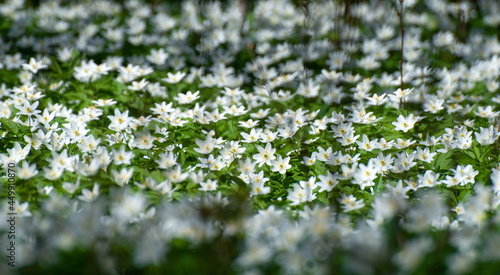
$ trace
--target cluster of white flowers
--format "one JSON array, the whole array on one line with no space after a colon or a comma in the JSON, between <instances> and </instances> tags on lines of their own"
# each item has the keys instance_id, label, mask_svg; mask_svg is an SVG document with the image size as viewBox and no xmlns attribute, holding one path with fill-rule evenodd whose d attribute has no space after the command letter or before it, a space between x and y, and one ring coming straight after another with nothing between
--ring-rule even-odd
<instances>
[{"instance_id":1,"label":"cluster of white flowers","mask_svg":"<svg viewBox=\"0 0 500 275\"><path fill-rule=\"evenodd\" d=\"M28 8L23 0L9 0L0 5L0 164L15 163L19 189L17 201L19 267L50 262L57 251L69 251L77 247L94 250L104 273L116 272L120 268L114 259L113 246L130 245L134 266L161 265L175 240L182 239L194 244L234 239L233 269L259 275L273 261L284 274L329 273L331 259L337 257L346 273L377 273L383 264L409 274L432 252L446 254L446 269L452 273L464 273L483 262L499 261L500 191L499 137L500 133L500 43L495 32L500 25L500 5L484 1L399 1L396 5L391 1L306 1L300 7L287 0L206 2L183 1L177 9L156 1L149 6L137 0L76 2L42 1L38 7ZM430 232L448 232L452 251L435 242ZM399 32L399 19L394 11L403 2L404 38ZM6 221L7 209L2 209L0 220ZM469 36L464 36L464 24L471 28ZM2 222L0 232L8 230L8 224ZM478 24L490 29L479 31ZM7 192L2 180L2 194ZM1 207L9 205L2 198Z\"/></svg>"}]
</instances>

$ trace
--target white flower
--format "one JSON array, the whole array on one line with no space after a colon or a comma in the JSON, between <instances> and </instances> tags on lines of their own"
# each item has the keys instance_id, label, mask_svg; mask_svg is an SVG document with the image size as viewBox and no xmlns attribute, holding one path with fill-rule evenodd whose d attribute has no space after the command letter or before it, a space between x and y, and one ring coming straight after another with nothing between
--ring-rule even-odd
<instances>
[{"instance_id":1,"label":"white flower","mask_svg":"<svg viewBox=\"0 0 500 275\"><path fill-rule=\"evenodd\" d=\"M157 155L159 156L159 160L158 158L154 161L159 165L158 168L163 169L167 169L171 167L176 164L177 156L172 152L167 153L169 154L164 154L164 153Z\"/></svg>"},{"instance_id":2,"label":"white flower","mask_svg":"<svg viewBox=\"0 0 500 275\"><path fill-rule=\"evenodd\" d=\"M82 143L79 143L78 146L80 149L80 150L82 153L94 151L96 150L100 142L100 138L96 139L91 133L91 135L83 137L82 139Z\"/></svg>"},{"instance_id":3,"label":"white flower","mask_svg":"<svg viewBox=\"0 0 500 275\"><path fill-rule=\"evenodd\" d=\"M316 194L313 194L313 190L307 185L306 184L303 188L300 184L296 183L295 183L293 187L293 190L289 190L288 194L289 193L287 198L292 202L290 205L298 205L305 202L309 202L314 200L315 198L316 200Z\"/></svg>"},{"instance_id":4,"label":"white flower","mask_svg":"<svg viewBox=\"0 0 500 275\"><path fill-rule=\"evenodd\" d=\"M180 93L175 97L174 96L174 100L177 100L179 104L183 105L184 104L189 104L198 99L199 97L199 91L197 91L194 93L193 93L190 91L189 90L186 94Z\"/></svg>"},{"instance_id":5,"label":"white flower","mask_svg":"<svg viewBox=\"0 0 500 275\"><path fill-rule=\"evenodd\" d=\"M499 196L500 194L500 168L496 169L492 169L492 174L491 172L490 178L492 182L493 193L497 196Z\"/></svg>"},{"instance_id":6,"label":"white flower","mask_svg":"<svg viewBox=\"0 0 500 275\"><path fill-rule=\"evenodd\" d=\"M129 182L129 181L132 176L134 170L132 166L130 169L122 168L120 172L119 172L115 170L111 170L111 172L113 176L114 181L120 186L124 186L125 184Z\"/></svg>"},{"instance_id":7,"label":"white flower","mask_svg":"<svg viewBox=\"0 0 500 275\"><path fill-rule=\"evenodd\" d=\"M108 127L112 130L119 131L126 129L131 122L134 119L128 116L129 112L128 110L127 110L122 113L116 108L114 111L114 116L111 115L107 116L111 121L111 123Z\"/></svg>"},{"instance_id":8,"label":"white flower","mask_svg":"<svg viewBox=\"0 0 500 275\"><path fill-rule=\"evenodd\" d=\"M25 160L22 164L22 165L17 167L17 171L16 176L21 179L28 179L38 174L37 165L35 164L31 164L31 165Z\"/></svg>"},{"instance_id":9,"label":"white flower","mask_svg":"<svg viewBox=\"0 0 500 275\"><path fill-rule=\"evenodd\" d=\"M429 148L427 147L423 150L420 149L420 147L417 147L417 149L416 158L424 162L431 163L437 153L436 152L430 153Z\"/></svg>"},{"instance_id":10,"label":"white flower","mask_svg":"<svg viewBox=\"0 0 500 275\"><path fill-rule=\"evenodd\" d=\"M435 186L438 182L437 180L440 174L438 173L437 175L434 171L428 170L426 171L425 171L424 175L419 174L417 175L419 187L431 187Z\"/></svg>"},{"instance_id":11,"label":"white flower","mask_svg":"<svg viewBox=\"0 0 500 275\"><path fill-rule=\"evenodd\" d=\"M441 183L447 185L445 186L450 187L458 185L463 181L460 175L456 175L452 176L447 175L446 178L441 181Z\"/></svg>"},{"instance_id":12,"label":"white flower","mask_svg":"<svg viewBox=\"0 0 500 275\"><path fill-rule=\"evenodd\" d=\"M500 112L493 112L492 107L493 106L489 106L483 107L484 106L479 106L477 109L477 111L474 111L474 114L480 117L487 118L493 118L497 117L500 113Z\"/></svg>"},{"instance_id":13,"label":"white flower","mask_svg":"<svg viewBox=\"0 0 500 275\"><path fill-rule=\"evenodd\" d=\"M468 183L475 183L475 176L479 174L479 172L473 169L473 166L469 164L470 165L465 166L459 165L454 169L450 169L451 171L455 173L456 177L460 178L461 180L460 184L462 185L462 186L467 184Z\"/></svg>"},{"instance_id":14,"label":"white flower","mask_svg":"<svg viewBox=\"0 0 500 275\"><path fill-rule=\"evenodd\" d=\"M151 49L150 54L146 56L146 59L150 62L157 65L164 65L166 62L167 57L168 59L168 53L165 53L165 50L162 48L158 49Z\"/></svg>"},{"instance_id":15,"label":"white flower","mask_svg":"<svg viewBox=\"0 0 500 275\"><path fill-rule=\"evenodd\" d=\"M260 168L264 163L268 165L272 165L272 161L277 158L274 154L276 150L276 148L272 148L271 144L267 143L265 148L262 148L264 147L258 145L257 148L259 151L259 153L254 155L253 157L257 162L259 165Z\"/></svg>"},{"instance_id":16,"label":"white flower","mask_svg":"<svg viewBox=\"0 0 500 275\"><path fill-rule=\"evenodd\" d=\"M258 120L256 121L255 121L251 119L250 119L246 121L239 121L239 126L246 128L252 128L256 126L259 122Z\"/></svg>"},{"instance_id":17,"label":"white flower","mask_svg":"<svg viewBox=\"0 0 500 275\"><path fill-rule=\"evenodd\" d=\"M79 199L87 202L91 202L95 200L99 195L99 188L100 188L99 184L95 183L93 187L92 191L91 191L87 189L86 188L82 189L82 195L78 196Z\"/></svg>"},{"instance_id":18,"label":"white flower","mask_svg":"<svg viewBox=\"0 0 500 275\"><path fill-rule=\"evenodd\" d=\"M174 183L178 183L184 181L189 175L189 173L182 173L182 169L181 165L176 165L175 167L168 170L165 174L168 179L169 180Z\"/></svg>"},{"instance_id":19,"label":"white flower","mask_svg":"<svg viewBox=\"0 0 500 275\"><path fill-rule=\"evenodd\" d=\"M403 187L403 181L401 180L399 180L396 186L393 186L389 184L386 184L387 190L387 191L385 194L384 192L384 196L391 196L397 199L406 199L410 198L405 194L412 188L409 186Z\"/></svg>"},{"instance_id":20,"label":"white flower","mask_svg":"<svg viewBox=\"0 0 500 275\"><path fill-rule=\"evenodd\" d=\"M131 143L130 144L131 147L136 147L140 149L150 149L153 147L153 143L155 139L145 127L142 133L137 131L135 134L135 137Z\"/></svg>"},{"instance_id":21,"label":"white flower","mask_svg":"<svg viewBox=\"0 0 500 275\"><path fill-rule=\"evenodd\" d=\"M317 185L321 187L320 188L317 192L321 192L325 191L330 192L338 183L338 178L336 174L333 174L329 171L328 170L326 175L319 175L318 177L320 180Z\"/></svg>"},{"instance_id":22,"label":"white flower","mask_svg":"<svg viewBox=\"0 0 500 275\"><path fill-rule=\"evenodd\" d=\"M24 70L28 70L35 74L39 71L38 70L47 68L48 66L43 64L43 61L36 61L36 59L31 57L29 63L22 64L22 67Z\"/></svg>"},{"instance_id":23,"label":"white flower","mask_svg":"<svg viewBox=\"0 0 500 275\"><path fill-rule=\"evenodd\" d=\"M248 111L246 111L244 106L239 106L233 105L229 107L227 106L223 106L224 112L224 113L229 114L235 116L239 116L244 114ZM249 126L248 128L250 128Z\"/></svg>"},{"instance_id":24,"label":"white flower","mask_svg":"<svg viewBox=\"0 0 500 275\"><path fill-rule=\"evenodd\" d=\"M316 156L314 153L310 158L306 156L304 156L302 161L300 162L303 164L307 166L310 166L315 164L316 160Z\"/></svg>"},{"instance_id":25,"label":"white flower","mask_svg":"<svg viewBox=\"0 0 500 275\"><path fill-rule=\"evenodd\" d=\"M73 194L79 188L81 179L82 178L78 177L75 183L65 182L63 183L62 188L68 192L68 193Z\"/></svg>"},{"instance_id":26,"label":"white flower","mask_svg":"<svg viewBox=\"0 0 500 275\"><path fill-rule=\"evenodd\" d=\"M128 152L125 151L125 147L123 144L118 151L114 149L112 149L112 151L113 161L115 165L120 165L122 164L129 165L131 164L131 160L134 156L134 153L130 151Z\"/></svg>"},{"instance_id":27,"label":"white flower","mask_svg":"<svg viewBox=\"0 0 500 275\"><path fill-rule=\"evenodd\" d=\"M44 177L50 180L55 180L61 177L61 176L64 171L65 170L61 167L57 167L53 168L43 167L44 175Z\"/></svg>"},{"instance_id":28,"label":"white flower","mask_svg":"<svg viewBox=\"0 0 500 275\"><path fill-rule=\"evenodd\" d=\"M148 83L149 82L144 79L143 79L139 82L133 81L131 86L128 86L127 88L133 91L139 91L144 89Z\"/></svg>"},{"instance_id":29,"label":"white flower","mask_svg":"<svg viewBox=\"0 0 500 275\"><path fill-rule=\"evenodd\" d=\"M200 182L201 188L200 186L199 190L204 191L215 191L217 188L217 180L213 180L209 179L205 182L204 181Z\"/></svg>"},{"instance_id":30,"label":"white flower","mask_svg":"<svg viewBox=\"0 0 500 275\"><path fill-rule=\"evenodd\" d=\"M119 200L113 203L110 211L113 217L117 218L118 220L127 221L131 222L138 217L140 213L143 213L147 205L147 201L145 196L141 193L133 193L125 192L124 196L121 196Z\"/></svg>"},{"instance_id":31,"label":"white flower","mask_svg":"<svg viewBox=\"0 0 500 275\"><path fill-rule=\"evenodd\" d=\"M209 154L213 151L215 144L215 140L209 135L207 135L207 137L205 141L204 141L200 139L196 139L195 142L199 147L198 148L194 148L194 152L195 151L201 154Z\"/></svg>"},{"instance_id":32,"label":"white flower","mask_svg":"<svg viewBox=\"0 0 500 275\"><path fill-rule=\"evenodd\" d=\"M261 181L257 182L253 182L251 186L251 191L250 195L253 196L260 195L264 195L270 193L271 189L270 187L264 186L264 182L266 181Z\"/></svg>"},{"instance_id":33,"label":"white flower","mask_svg":"<svg viewBox=\"0 0 500 275\"><path fill-rule=\"evenodd\" d=\"M371 150L376 149L379 147L378 144L377 139L370 141L368 137L364 134L363 137L363 141L356 141L357 145L358 145L359 149L369 151L373 151Z\"/></svg>"},{"instance_id":34,"label":"white flower","mask_svg":"<svg viewBox=\"0 0 500 275\"><path fill-rule=\"evenodd\" d=\"M16 106L16 107L19 111L18 110L17 115L20 115L35 116L42 112L41 111L36 109L38 107L39 103L39 101L36 101L32 104L30 104L30 102L26 100L23 105Z\"/></svg>"},{"instance_id":35,"label":"white flower","mask_svg":"<svg viewBox=\"0 0 500 275\"><path fill-rule=\"evenodd\" d=\"M320 161L326 162L329 161L330 158L332 154L332 148L330 147L327 148L327 150L325 150L320 146L317 147L318 151L319 152L313 152L313 155L317 157L315 158Z\"/></svg>"},{"instance_id":36,"label":"white flower","mask_svg":"<svg viewBox=\"0 0 500 275\"><path fill-rule=\"evenodd\" d=\"M342 144L342 146L347 146L351 144L356 142L356 140L361 136L359 135L354 135L355 132L353 131L349 131L348 133L341 135L341 137L336 140Z\"/></svg>"},{"instance_id":37,"label":"white flower","mask_svg":"<svg viewBox=\"0 0 500 275\"><path fill-rule=\"evenodd\" d=\"M499 133L496 133L492 125L489 126L491 127L487 128L480 127L480 132L475 132L474 134L478 143L482 145L489 145L494 143L498 138Z\"/></svg>"},{"instance_id":38,"label":"white flower","mask_svg":"<svg viewBox=\"0 0 500 275\"><path fill-rule=\"evenodd\" d=\"M252 128L249 134L242 132L241 133L242 137L246 140L244 140L241 142L250 143L258 141L261 135L262 131L262 129L256 128Z\"/></svg>"},{"instance_id":39,"label":"white flower","mask_svg":"<svg viewBox=\"0 0 500 275\"><path fill-rule=\"evenodd\" d=\"M419 117L415 117L413 116L415 115L411 114L407 117L406 118L401 115L397 118L397 122L393 122L391 123L395 126L395 130L399 131L408 132L408 130L413 129L415 123L423 118Z\"/></svg>"},{"instance_id":40,"label":"white flower","mask_svg":"<svg viewBox=\"0 0 500 275\"><path fill-rule=\"evenodd\" d=\"M343 210L343 212L348 212L356 210L364 207L364 200L362 199L356 200L356 198L352 195L346 196L346 195L345 193L342 194L342 198L338 200L341 202Z\"/></svg>"},{"instance_id":41,"label":"white flower","mask_svg":"<svg viewBox=\"0 0 500 275\"><path fill-rule=\"evenodd\" d=\"M16 215L19 217L28 217L32 216L32 214L29 210L28 212L29 202L25 202L21 204L20 204L18 200L17 200L14 202L15 208L14 212L18 214Z\"/></svg>"},{"instance_id":42,"label":"white flower","mask_svg":"<svg viewBox=\"0 0 500 275\"><path fill-rule=\"evenodd\" d=\"M273 173L278 171L281 174L285 174L287 169L289 169L292 167L289 163L290 159L290 157L286 157L284 160L281 156L282 155L278 155L277 158L277 160L273 160L271 163L273 167L272 168Z\"/></svg>"},{"instance_id":43,"label":"white flower","mask_svg":"<svg viewBox=\"0 0 500 275\"><path fill-rule=\"evenodd\" d=\"M360 163L358 168L355 174L354 173L354 178L353 183L358 184L362 190L366 187L373 186L375 182L373 182L376 178L379 171L375 166L373 161L371 158L366 165Z\"/></svg>"},{"instance_id":44,"label":"white flower","mask_svg":"<svg viewBox=\"0 0 500 275\"><path fill-rule=\"evenodd\" d=\"M180 82L186 75L186 73L182 72L176 72L175 74L169 73L167 73L167 78L163 78L162 80L171 84L174 84Z\"/></svg>"},{"instance_id":45,"label":"white flower","mask_svg":"<svg viewBox=\"0 0 500 275\"><path fill-rule=\"evenodd\" d=\"M443 108L444 101L445 100L437 98L433 98L426 101L423 106L425 112L431 112L429 113L435 114L441 110L445 109Z\"/></svg>"}]
</instances>

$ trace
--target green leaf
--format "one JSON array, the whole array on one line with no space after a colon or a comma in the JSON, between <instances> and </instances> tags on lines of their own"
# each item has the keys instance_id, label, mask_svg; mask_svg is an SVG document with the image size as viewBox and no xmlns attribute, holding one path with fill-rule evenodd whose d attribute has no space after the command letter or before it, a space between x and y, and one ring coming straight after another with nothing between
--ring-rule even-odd
<instances>
[{"instance_id":1,"label":"green leaf","mask_svg":"<svg viewBox=\"0 0 500 275\"><path fill-rule=\"evenodd\" d=\"M451 199L452 199L453 203L455 204L459 203L458 202L457 198L453 192L454 191L452 191L448 189L444 189L446 190L442 190L445 196Z\"/></svg>"},{"instance_id":2,"label":"green leaf","mask_svg":"<svg viewBox=\"0 0 500 275\"><path fill-rule=\"evenodd\" d=\"M467 198L472 194L472 190L464 190L461 192L460 193L458 197L458 201L463 201Z\"/></svg>"},{"instance_id":3,"label":"green leaf","mask_svg":"<svg viewBox=\"0 0 500 275\"><path fill-rule=\"evenodd\" d=\"M453 166L453 159L450 157L454 154L453 153L452 151L448 151L447 153L442 154L441 153L435 161L435 163L434 167L436 167L436 170L447 170Z\"/></svg>"},{"instance_id":4,"label":"green leaf","mask_svg":"<svg viewBox=\"0 0 500 275\"><path fill-rule=\"evenodd\" d=\"M385 187L382 183L382 176L379 176L379 178L376 184L374 190L375 188L376 193L378 193L382 191Z\"/></svg>"},{"instance_id":5,"label":"green leaf","mask_svg":"<svg viewBox=\"0 0 500 275\"><path fill-rule=\"evenodd\" d=\"M232 182L237 184L239 186L246 189L247 185L244 181L239 178L235 176L231 176L230 178Z\"/></svg>"},{"instance_id":6,"label":"green leaf","mask_svg":"<svg viewBox=\"0 0 500 275\"><path fill-rule=\"evenodd\" d=\"M138 167L139 166L134 166L134 171L137 172L145 178L146 177L150 175L150 174L146 169Z\"/></svg>"},{"instance_id":7,"label":"green leaf","mask_svg":"<svg viewBox=\"0 0 500 275\"><path fill-rule=\"evenodd\" d=\"M317 199L319 201L325 205L325 206L329 206L330 204L330 200L329 202L328 198L323 195L324 196L318 196Z\"/></svg>"},{"instance_id":8,"label":"green leaf","mask_svg":"<svg viewBox=\"0 0 500 275\"><path fill-rule=\"evenodd\" d=\"M2 122L1 127L10 132L12 132L17 135L19 131L19 127L17 123L5 118L1 118L0 120L1 124Z\"/></svg>"},{"instance_id":9,"label":"green leaf","mask_svg":"<svg viewBox=\"0 0 500 275\"><path fill-rule=\"evenodd\" d=\"M189 190L197 186L198 184L193 182L189 182L187 186L186 185L186 190Z\"/></svg>"},{"instance_id":10,"label":"green leaf","mask_svg":"<svg viewBox=\"0 0 500 275\"><path fill-rule=\"evenodd\" d=\"M186 158L186 156L183 150L180 150L179 155L179 162L182 166L185 162Z\"/></svg>"},{"instance_id":11,"label":"green leaf","mask_svg":"<svg viewBox=\"0 0 500 275\"><path fill-rule=\"evenodd\" d=\"M152 178L159 182L162 182L165 178L165 176L163 174L160 170L154 170L156 171L152 171L150 175L151 175Z\"/></svg>"},{"instance_id":12,"label":"green leaf","mask_svg":"<svg viewBox=\"0 0 500 275\"><path fill-rule=\"evenodd\" d=\"M239 189L239 185L233 182L231 184L230 182L229 189L230 190L234 192L237 192Z\"/></svg>"},{"instance_id":13,"label":"green leaf","mask_svg":"<svg viewBox=\"0 0 500 275\"><path fill-rule=\"evenodd\" d=\"M51 60L51 64L50 69L55 72L59 75L62 75L62 71L55 57L51 57L50 60Z\"/></svg>"},{"instance_id":14,"label":"green leaf","mask_svg":"<svg viewBox=\"0 0 500 275\"><path fill-rule=\"evenodd\" d=\"M473 159L476 159L476 155L474 153L471 149L467 149L467 150L462 151L467 155Z\"/></svg>"},{"instance_id":15,"label":"green leaf","mask_svg":"<svg viewBox=\"0 0 500 275\"><path fill-rule=\"evenodd\" d=\"M481 162L481 155L482 155L479 148L478 147L474 147L474 152L476 156L476 159L480 161L478 162Z\"/></svg>"}]
</instances>

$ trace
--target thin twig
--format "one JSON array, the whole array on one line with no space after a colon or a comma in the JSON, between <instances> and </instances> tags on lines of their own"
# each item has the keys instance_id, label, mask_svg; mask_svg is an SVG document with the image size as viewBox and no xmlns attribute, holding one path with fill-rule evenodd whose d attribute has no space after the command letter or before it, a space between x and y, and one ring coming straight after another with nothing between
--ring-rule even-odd
<instances>
[{"instance_id":1,"label":"thin twig","mask_svg":"<svg viewBox=\"0 0 500 275\"><path fill-rule=\"evenodd\" d=\"M400 6L400 11L396 10L396 12L399 18L400 23L401 37L401 58L399 62L400 68L400 85L401 93L403 90L403 84L404 86L403 77L403 61L404 55L403 57L404 51L404 35L403 16L403 4L404 0L399 0ZM401 97L400 101L400 105L399 108L402 109L403 100Z\"/></svg>"},{"instance_id":2,"label":"thin twig","mask_svg":"<svg viewBox=\"0 0 500 275\"><path fill-rule=\"evenodd\" d=\"M248 5L246 0L240 0L239 5L240 3L240 8L242 15L242 17L240 29L240 36L243 36L244 29L244 25L248 15Z\"/></svg>"}]
</instances>

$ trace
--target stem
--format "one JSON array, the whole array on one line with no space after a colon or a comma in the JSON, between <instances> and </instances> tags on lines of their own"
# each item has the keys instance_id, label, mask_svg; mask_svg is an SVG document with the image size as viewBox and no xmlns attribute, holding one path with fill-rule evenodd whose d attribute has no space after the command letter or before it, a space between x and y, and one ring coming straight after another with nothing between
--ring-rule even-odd
<instances>
[{"instance_id":1,"label":"stem","mask_svg":"<svg viewBox=\"0 0 500 275\"><path fill-rule=\"evenodd\" d=\"M351 20L351 11L350 7L351 1L347 1L345 6L344 9L344 20L346 20L350 26Z\"/></svg>"},{"instance_id":2,"label":"stem","mask_svg":"<svg viewBox=\"0 0 500 275\"><path fill-rule=\"evenodd\" d=\"M257 66L258 70L262 73L264 69L256 57L256 56L253 51L254 46L253 44L249 44L247 48L249 54L254 61ZM266 87L266 91L268 92L269 97L274 104L273 105L273 106L278 112L282 113L281 106L277 101L273 99L271 89L267 89ZM261 81L257 84L260 86L264 86L265 85L265 81L262 79L259 80Z\"/></svg>"},{"instance_id":3,"label":"stem","mask_svg":"<svg viewBox=\"0 0 500 275\"><path fill-rule=\"evenodd\" d=\"M231 123L231 129L234 135L234 133L236 133L234 126L234 118L235 118L234 114L232 114Z\"/></svg>"},{"instance_id":4,"label":"stem","mask_svg":"<svg viewBox=\"0 0 500 275\"><path fill-rule=\"evenodd\" d=\"M494 153L497 158L497 164L499 161L499 157L500 157L498 153L498 148L500 148L500 139L498 138L497 137L496 144L497 146L494 147L495 153ZM498 129L498 132L500 132L500 118L497 118L498 122L497 121L498 127L497 125Z\"/></svg>"},{"instance_id":5,"label":"stem","mask_svg":"<svg viewBox=\"0 0 500 275\"><path fill-rule=\"evenodd\" d=\"M313 37L308 37L308 29L310 25L310 20L309 3L308 1L304 1L301 6L304 14L303 28L302 33L302 46L303 54L302 52L303 57L302 60L304 75L301 81L304 86L305 89L307 89L306 82L307 78L308 80L308 75L307 64L309 57L308 52L310 41Z\"/></svg>"},{"instance_id":6,"label":"stem","mask_svg":"<svg viewBox=\"0 0 500 275\"><path fill-rule=\"evenodd\" d=\"M244 25L248 15L248 4L246 0L240 0L239 2L240 8L242 15L241 24L239 32L240 32L240 36L243 36L244 29Z\"/></svg>"},{"instance_id":7,"label":"stem","mask_svg":"<svg viewBox=\"0 0 500 275\"><path fill-rule=\"evenodd\" d=\"M400 9L399 11L395 10L399 18L401 34L401 58L399 62L400 68L400 88L402 92L403 90L403 84L404 86L403 77L403 72L404 44L404 35L403 16L402 18L403 12L403 6L404 0L399 0L400 5ZM400 109L402 108L403 102L401 98L400 105Z\"/></svg>"},{"instance_id":8,"label":"stem","mask_svg":"<svg viewBox=\"0 0 500 275\"><path fill-rule=\"evenodd\" d=\"M458 15L456 27L456 36L461 42L462 40L462 35L461 37L462 31L462 12L460 11L459 10Z\"/></svg>"},{"instance_id":9,"label":"stem","mask_svg":"<svg viewBox=\"0 0 500 275\"><path fill-rule=\"evenodd\" d=\"M101 126L103 129L104 127L104 120L106 120L107 116L107 106L103 106L103 113L101 121L102 121Z\"/></svg>"},{"instance_id":10,"label":"stem","mask_svg":"<svg viewBox=\"0 0 500 275\"><path fill-rule=\"evenodd\" d=\"M300 141L298 141L295 139L295 135L290 138L292 146L294 149L296 156L296 157L300 159L300 152L302 151L300 147Z\"/></svg>"}]
</instances>

